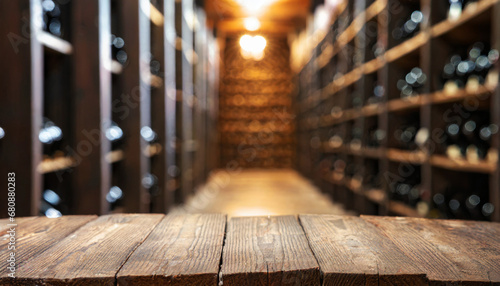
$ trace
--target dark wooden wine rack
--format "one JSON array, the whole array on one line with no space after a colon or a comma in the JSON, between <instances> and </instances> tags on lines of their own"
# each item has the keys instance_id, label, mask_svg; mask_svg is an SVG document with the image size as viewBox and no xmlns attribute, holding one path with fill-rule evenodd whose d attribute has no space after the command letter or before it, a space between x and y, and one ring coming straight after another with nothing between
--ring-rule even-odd
<instances>
[{"instance_id":1,"label":"dark wooden wine rack","mask_svg":"<svg viewBox=\"0 0 500 286\"><path fill-rule=\"evenodd\" d=\"M61 19L65 31L61 38L42 30L39 20L42 12L41 0L22 0L0 2L0 31L3 39L0 44L2 67L10 67L0 80L2 88L1 99L0 124L6 135L0 141L0 173L16 172L16 216L39 215L43 189L51 187L62 199L62 214L105 214L111 212L167 212L174 204L182 202L204 179L217 162L207 150L215 147L216 139L205 128L215 126L216 118L214 99L218 78L218 51L208 53L217 45L212 33L205 25L204 12L196 7L192 1L154 0L150 1L82 0L58 1L65 18ZM42 144L37 138L45 115L61 128L64 135L58 155L44 156ZM111 33L123 37L128 58L124 65L111 58ZM104 134L112 119L124 132L123 143L115 149ZM109 189L115 185L123 190L123 198L111 206L106 199ZM157 142L150 144L140 136L143 126L150 126L157 134ZM157 179L155 190L145 188L143 180L150 173ZM160 63L160 71L154 75L149 69L152 58ZM6 204L0 207L2 217L7 214ZM197 18L196 25L188 22Z\"/></svg>"},{"instance_id":2,"label":"dark wooden wine rack","mask_svg":"<svg viewBox=\"0 0 500 286\"><path fill-rule=\"evenodd\" d=\"M446 184L465 185L473 192L476 186L470 184L473 178L487 180L489 200L496 208L490 220L500 221L500 169L497 160L481 160L477 162L450 159L431 144L437 144L432 138L432 131L445 127L443 115L446 110L457 106L463 108L476 103L479 109L489 111L490 123L500 124L500 90L498 86L499 65L494 66L490 72L491 78L477 88L466 87L450 93L443 90L438 83L445 61L456 46L469 46L478 41L490 42L492 49L500 49L500 0L480 0L466 8L458 19L448 20L445 1L412 0L402 1L389 0L363 1L342 1L332 16L329 31L312 34L309 39L314 42L311 58L305 62L297 76L298 88L298 165L300 170L334 198L361 213L371 214L417 216L433 216L399 201L391 200L388 187L392 181L391 176L403 176L401 168L412 169L420 175L421 189L428 195L423 199L431 206L433 196ZM401 150L391 137L392 132L403 122L412 118L431 132L431 138L426 146L413 151ZM401 99L395 83L406 70L419 66L428 78L419 95L406 99ZM419 33L400 43L392 39L391 32L397 22L410 12L419 8L425 15ZM369 104L365 102L369 95L373 94L374 82L378 82L385 89L385 96L381 102ZM337 158L355 166L354 177L349 177L346 173L336 172L332 166ZM379 128L387 134L379 146L375 146L366 138L370 131ZM381 174L390 177L376 184L366 183L364 179L373 172L373 168L378 168ZM363 138L358 145L350 144L355 128L362 130ZM375 41L384 48L382 55L375 57L372 52L372 46ZM497 132L491 140L492 149L498 151L500 147L500 136ZM363 98L363 105L353 106L351 99L354 93ZM342 140L332 139L332 135L338 135Z\"/></svg>"}]
</instances>

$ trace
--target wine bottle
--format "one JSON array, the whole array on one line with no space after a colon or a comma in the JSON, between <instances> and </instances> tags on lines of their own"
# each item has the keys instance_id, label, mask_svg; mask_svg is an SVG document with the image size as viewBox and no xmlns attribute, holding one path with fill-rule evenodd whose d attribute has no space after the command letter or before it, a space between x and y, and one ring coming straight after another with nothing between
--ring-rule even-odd
<instances>
[{"instance_id":1,"label":"wine bottle","mask_svg":"<svg viewBox=\"0 0 500 286\"><path fill-rule=\"evenodd\" d=\"M43 15L42 28L52 34L59 37L63 37L63 31L61 21L61 10L59 5L57 1L49 0L42 0L42 11Z\"/></svg>"},{"instance_id":2,"label":"wine bottle","mask_svg":"<svg viewBox=\"0 0 500 286\"><path fill-rule=\"evenodd\" d=\"M120 146L123 142L123 135L124 135L122 130L115 122L111 122L111 124L109 128L105 130L105 135L108 140L112 143L112 149L116 149L120 147Z\"/></svg>"},{"instance_id":3,"label":"wine bottle","mask_svg":"<svg viewBox=\"0 0 500 286\"><path fill-rule=\"evenodd\" d=\"M420 30L420 25L422 22L424 17L422 12L418 10L414 10L411 14L408 20L401 22L397 26L392 32L392 36L395 40L399 40L406 39L411 37L417 32Z\"/></svg>"},{"instance_id":4,"label":"wine bottle","mask_svg":"<svg viewBox=\"0 0 500 286\"><path fill-rule=\"evenodd\" d=\"M482 203L481 205L482 200L480 196L476 194L471 194L473 195L468 196L465 202L465 205L468 213L470 217L471 218L475 220L479 220L483 219L482 212L481 207L482 209Z\"/></svg>"},{"instance_id":5,"label":"wine bottle","mask_svg":"<svg viewBox=\"0 0 500 286\"><path fill-rule=\"evenodd\" d=\"M128 55L124 49L125 45L124 39L113 34L111 35L112 51L112 58L118 61L122 65L126 63L128 59Z\"/></svg>"},{"instance_id":6,"label":"wine bottle","mask_svg":"<svg viewBox=\"0 0 500 286\"><path fill-rule=\"evenodd\" d=\"M57 218L62 216L62 212L48 203L46 201L42 200L40 206L40 212L43 216L44 215L49 218Z\"/></svg>"},{"instance_id":7,"label":"wine bottle","mask_svg":"<svg viewBox=\"0 0 500 286\"><path fill-rule=\"evenodd\" d=\"M417 133L418 127L415 125L411 125L407 126L404 126L400 129L395 132L397 141L399 142L399 148L407 150L412 150L416 148L415 138Z\"/></svg>"},{"instance_id":8,"label":"wine bottle","mask_svg":"<svg viewBox=\"0 0 500 286\"><path fill-rule=\"evenodd\" d=\"M58 206L61 201L61 199L59 195L55 192L53 190L47 189L43 192L43 197L44 201L48 203L52 206L54 207Z\"/></svg>"},{"instance_id":9,"label":"wine bottle","mask_svg":"<svg viewBox=\"0 0 500 286\"><path fill-rule=\"evenodd\" d=\"M367 104L373 104L382 102L385 94L385 90L383 86L378 84L376 84L373 90L373 94L367 100Z\"/></svg>"},{"instance_id":10,"label":"wine bottle","mask_svg":"<svg viewBox=\"0 0 500 286\"><path fill-rule=\"evenodd\" d=\"M145 126L141 128L140 132L141 136L147 143L151 144L156 142L158 138L158 137L157 133L153 131L151 127L147 126Z\"/></svg>"},{"instance_id":11,"label":"wine bottle","mask_svg":"<svg viewBox=\"0 0 500 286\"><path fill-rule=\"evenodd\" d=\"M115 203L123 197L123 191L117 186L112 186L108 192L106 196L106 200L111 204L113 204Z\"/></svg>"},{"instance_id":12,"label":"wine bottle","mask_svg":"<svg viewBox=\"0 0 500 286\"><path fill-rule=\"evenodd\" d=\"M43 150L45 155L49 155L50 156L54 155L57 151L61 149L61 142L63 135L61 128L59 127L53 122L47 118L44 118L43 128L39 131L39 135L38 137L43 146Z\"/></svg>"},{"instance_id":13,"label":"wine bottle","mask_svg":"<svg viewBox=\"0 0 500 286\"><path fill-rule=\"evenodd\" d=\"M397 87L401 92L400 94L401 98L405 98L415 96L419 94L421 89L427 80L427 77L420 67L414 67L410 72L406 74L404 79L400 79L397 83Z\"/></svg>"}]
</instances>

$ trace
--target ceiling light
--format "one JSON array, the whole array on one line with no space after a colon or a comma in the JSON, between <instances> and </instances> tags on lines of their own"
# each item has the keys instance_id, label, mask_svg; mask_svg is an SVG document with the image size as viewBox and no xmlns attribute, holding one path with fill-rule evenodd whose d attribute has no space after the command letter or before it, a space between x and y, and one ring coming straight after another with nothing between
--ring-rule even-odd
<instances>
[{"instance_id":1,"label":"ceiling light","mask_svg":"<svg viewBox=\"0 0 500 286\"><path fill-rule=\"evenodd\" d=\"M244 24L245 28L249 31L255 31L259 29L261 25L260 21L256 18L254 17L244 18Z\"/></svg>"},{"instance_id":2,"label":"ceiling light","mask_svg":"<svg viewBox=\"0 0 500 286\"><path fill-rule=\"evenodd\" d=\"M265 38L259 35L255 36L251 36L247 34L242 36L239 41L241 49L242 55L245 59L249 59L260 60L264 57L264 50L267 44L267 42Z\"/></svg>"},{"instance_id":3,"label":"ceiling light","mask_svg":"<svg viewBox=\"0 0 500 286\"><path fill-rule=\"evenodd\" d=\"M246 10L246 12L252 15L258 14L262 12L262 10L274 2L276 0L236 0L236 2Z\"/></svg>"}]
</instances>

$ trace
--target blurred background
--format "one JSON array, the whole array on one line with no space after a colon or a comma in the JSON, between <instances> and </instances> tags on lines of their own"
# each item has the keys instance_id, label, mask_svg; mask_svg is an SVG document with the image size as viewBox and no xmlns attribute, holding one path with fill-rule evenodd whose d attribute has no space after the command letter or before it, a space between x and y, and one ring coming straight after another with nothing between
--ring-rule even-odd
<instances>
[{"instance_id":1,"label":"blurred background","mask_svg":"<svg viewBox=\"0 0 500 286\"><path fill-rule=\"evenodd\" d=\"M26 0L0 0L0 87L0 174L15 173L16 211L17 216L43 215L53 217L69 214L101 214L123 212L223 212L234 216L310 213L393 215L500 221L500 170L498 161L500 112L499 70L500 26L500 0L355 0ZM0 217L7 217L7 203L2 203Z\"/></svg>"}]
</instances>

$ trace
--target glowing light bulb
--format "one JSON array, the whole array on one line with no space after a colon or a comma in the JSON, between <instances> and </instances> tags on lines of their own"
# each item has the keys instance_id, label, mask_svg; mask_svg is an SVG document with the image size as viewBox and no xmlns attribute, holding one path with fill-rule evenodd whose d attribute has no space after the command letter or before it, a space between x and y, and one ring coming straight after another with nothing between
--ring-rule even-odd
<instances>
[{"instance_id":1,"label":"glowing light bulb","mask_svg":"<svg viewBox=\"0 0 500 286\"><path fill-rule=\"evenodd\" d=\"M245 28L249 31L255 31L259 29L261 25L260 21L256 18L254 17L244 18L244 24Z\"/></svg>"},{"instance_id":2,"label":"glowing light bulb","mask_svg":"<svg viewBox=\"0 0 500 286\"><path fill-rule=\"evenodd\" d=\"M257 52L262 52L265 48L267 44L267 42L264 37L260 36L256 36L253 38L254 44L254 50Z\"/></svg>"},{"instance_id":3,"label":"glowing light bulb","mask_svg":"<svg viewBox=\"0 0 500 286\"><path fill-rule=\"evenodd\" d=\"M265 38L259 35L255 36L245 35L240 38L239 44L240 43L242 57L246 59L262 60L264 56L264 50L267 44L267 42Z\"/></svg>"}]
</instances>

